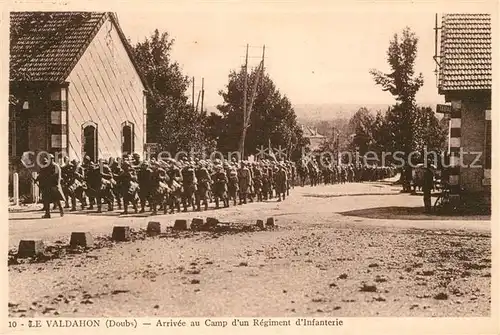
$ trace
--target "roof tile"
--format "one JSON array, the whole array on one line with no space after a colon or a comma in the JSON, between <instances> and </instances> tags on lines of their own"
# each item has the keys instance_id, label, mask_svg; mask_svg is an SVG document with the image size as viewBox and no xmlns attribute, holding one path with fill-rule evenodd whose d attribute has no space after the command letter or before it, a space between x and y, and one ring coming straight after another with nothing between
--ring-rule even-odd
<instances>
[{"instance_id":1,"label":"roof tile","mask_svg":"<svg viewBox=\"0 0 500 335\"><path fill-rule=\"evenodd\" d=\"M489 14L445 14L442 19L441 38L441 64L439 76L439 91L468 90L480 90L491 89L491 78L492 74L491 57L491 18Z\"/></svg>"},{"instance_id":2,"label":"roof tile","mask_svg":"<svg viewBox=\"0 0 500 335\"><path fill-rule=\"evenodd\" d=\"M102 12L12 12L10 16L11 23L10 34L11 41L10 50L10 79L21 81L64 81L75 62L88 45L102 23L106 13Z\"/></svg>"}]
</instances>

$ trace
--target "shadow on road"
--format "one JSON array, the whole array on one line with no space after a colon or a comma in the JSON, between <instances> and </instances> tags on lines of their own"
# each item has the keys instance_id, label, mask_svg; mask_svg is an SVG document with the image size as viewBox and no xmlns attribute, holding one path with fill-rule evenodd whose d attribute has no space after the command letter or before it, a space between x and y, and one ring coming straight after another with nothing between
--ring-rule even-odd
<instances>
[{"instance_id":1,"label":"shadow on road","mask_svg":"<svg viewBox=\"0 0 500 335\"><path fill-rule=\"evenodd\" d=\"M404 207L393 206L389 207L380 207L349 211L338 213L345 216L352 216L373 219L403 220L476 220L487 221L491 220L491 217L487 215L466 215L444 216L424 213L424 207Z\"/></svg>"},{"instance_id":2,"label":"shadow on road","mask_svg":"<svg viewBox=\"0 0 500 335\"><path fill-rule=\"evenodd\" d=\"M339 197L358 196L397 196L401 194L397 193L386 193L388 192L382 193L376 193L370 192L372 193L363 193L343 194L306 194L302 195L305 197L316 198L334 198Z\"/></svg>"}]
</instances>

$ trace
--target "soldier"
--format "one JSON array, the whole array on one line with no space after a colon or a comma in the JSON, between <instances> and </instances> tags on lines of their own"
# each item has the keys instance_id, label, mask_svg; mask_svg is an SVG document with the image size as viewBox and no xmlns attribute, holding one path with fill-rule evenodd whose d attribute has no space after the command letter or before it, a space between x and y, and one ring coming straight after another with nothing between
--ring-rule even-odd
<instances>
[{"instance_id":1,"label":"soldier","mask_svg":"<svg viewBox=\"0 0 500 335\"><path fill-rule=\"evenodd\" d=\"M120 183L120 175L121 177L123 171L121 167L120 158L116 158L118 159L110 159L110 167L113 178L115 180L116 184L116 185L113 189L113 195L117 203L118 207L118 209L122 210L122 205L120 188L118 186Z\"/></svg>"},{"instance_id":2,"label":"soldier","mask_svg":"<svg viewBox=\"0 0 500 335\"><path fill-rule=\"evenodd\" d=\"M147 161L144 161L141 165L141 167L137 173L137 177L139 186L139 198L141 207L140 214L145 212L146 201L148 201L151 208L151 200L150 198L152 185L152 171Z\"/></svg>"},{"instance_id":3,"label":"soldier","mask_svg":"<svg viewBox=\"0 0 500 335\"><path fill-rule=\"evenodd\" d=\"M229 199L233 199L233 205L236 206L239 189L239 186L238 173L235 167L234 167L229 170L228 187Z\"/></svg>"},{"instance_id":4,"label":"soldier","mask_svg":"<svg viewBox=\"0 0 500 335\"><path fill-rule=\"evenodd\" d=\"M63 164L60 166L61 172L61 185L65 199L66 199L64 208L66 209L70 208L69 201L70 203L69 194L69 188L68 190L70 180L70 176L72 168L72 166L69 161L69 159L66 155L63 160ZM54 207L53 210L57 209L55 205Z\"/></svg>"},{"instance_id":5,"label":"soldier","mask_svg":"<svg viewBox=\"0 0 500 335\"><path fill-rule=\"evenodd\" d=\"M310 160L308 169L309 171L309 176L311 184L311 186L316 186L318 181L318 172L319 172L315 162L311 161Z\"/></svg>"},{"instance_id":6,"label":"soldier","mask_svg":"<svg viewBox=\"0 0 500 335\"><path fill-rule=\"evenodd\" d=\"M351 164L350 163L347 167L347 180L350 184L351 183L354 181L354 171Z\"/></svg>"},{"instance_id":7,"label":"soldier","mask_svg":"<svg viewBox=\"0 0 500 335\"><path fill-rule=\"evenodd\" d=\"M248 182L247 198L252 204L254 195L253 174L253 170L252 163L248 161L245 161L245 167L248 171L248 178L249 184Z\"/></svg>"},{"instance_id":8,"label":"soldier","mask_svg":"<svg viewBox=\"0 0 500 335\"><path fill-rule=\"evenodd\" d=\"M180 205L182 194L181 179L182 179L180 170L175 160L169 158L167 161L168 166L166 170L168 178L167 184L170 189L170 196L169 203L172 214L176 208L179 213L181 210Z\"/></svg>"},{"instance_id":9,"label":"soldier","mask_svg":"<svg viewBox=\"0 0 500 335\"><path fill-rule=\"evenodd\" d=\"M170 194L170 190L168 186L168 176L165 170L158 164L152 162L152 165L150 177L150 184L151 190L149 193L149 198L151 210L153 215L156 215L157 211L157 206L161 207L166 215L168 208L168 203Z\"/></svg>"},{"instance_id":10,"label":"soldier","mask_svg":"<svg viewBox=\"0 0 500 335\"><path fill-rule=\"evenodd\" d=\"M227 195L227 186L228 180L225 172L223 166L219 164L215 166L216 172L212 178L214 182L214 195L216 204L216 208L219 208L219 202L220 198L223 201L224 207L229 207Z\"/></svg>"},{"instance_id":11,"label":"soldier","mask_svg":"<svg viewBox=\"0 0 500 335\"><path fill-rule=\"evenodd\" d=\"M322 171L323 177L323 181L325 185L329 184L330 181L329 176L330 178L329 170L328 166L324 166L326 167L323 167Z\"/></svg>"},{"instance_id":12,"label":"soldier","mask_svg":"<svg viewBox=\"0 0 500 335\"><path fill-rule=\"evenodd\" d=\"M262 186L262 199L264 200L268 200L269 195L271 191L271 184L269 179L268 170L268 163L265 161L263 161L261 166L262 166L261 180Z\"/></svg>"},{"instance_id":13,"label":"soldier","mask_svg":"<svg viewBox=\"0 0 500 335\"><path fill-rule=\"evenodd\" d=\"M84 209L83 202L83 171L77 160L72 160L65 168L65 178L63 178L63 189L67 202L68 206L71 198L71 211L76 211L76 202L77 198L81 203L82 209Z\"/></svg>"},{"instance_id":14,"label":"soldier","mask_svg":"<svg viewBox=\"0 0 500 335\"><path fill-rule=\"evenodd\" d=\"M167 161L169 165L167 172L168 175L170 180L173 181L177 181L175 182L180 183L182 178L180 170L178 166L174 160L172 159L170 159Z\"/></svg>"},{"instance_id":15,"label":"soldier","mask_svg":"<svg viewBox=\"0 0 500 335\"><path fill-rule=\"evenodd\" d=\"M257 201L262 201L262 171L260 167L261 162L257 164L254 164L253 169L253 181L254 193L255 193L257 197Z\"/></svg>"},{"instance_id":16,"label":"soldier","mask_svg":"<svg viewBox=\"0 0 500 335\"><path fill-rule=\"evenodd\" d=\"M107 161L100 160L98 168L100 172L101 183L101 187L98 191L98 212L101 212L101 202L100 204L101 199L105 199L108 204L108 211L113 211L114 203L113 189L116 185L116 181L114 180L113 175Z\"/></svg>"},{"instance_id":17,"label":"soldier","mask_svg":"<svg viewBox=\"0 0 500 335\"><path fill-rule=\"evenodd\" d=\"M131 202L135 213L139 212L138 211L137 204L137 195L139 186L137 182L137 176L135 172L130 163L124 162L122 166L123 170L120 180L121 179L122 184L120 188L121 188L123 199L123 206L124 210L122 214L128 214L128 206Z\"/></svg>"},{"instance_id":18,"label":"soldier","mask_svg":"<svg viewBox=\"0 0 500 335\"><path fill-rule=\"evenodd\" d=\"M284 201L286 196L287 175L284 164L282 163L278 165L278 169L275 175L275 184L276 192L278 196L278 202L280 202L282 196Z\"/></svg>"},{"instance_id":19,"label":"soldier","mask_svg":"<svg viewBox=\"0 0 500 335\"><path fill-rule=\"evenodd\" d=\"M182 178L183 194L182 200L183 202L184 212L187 212L187 207L191 205L194 211L195 209L195 202L194 198L197 188L197 179L196 179L194 167L192 162L186 162L185 165L181 171Z\"/></svg>"},{"instance_id":20,"label":"soldier","mask_svg":"<svg viewBox=\"0 0 500 335\"><path fill-rule=\"evenodd\" d=\"M101 187L101 181L99 168L98 164L91 163L93 164L86 166L85 171L85 180L87 187L86 192L89 199L90 206L89 207L90 210L93 210L97 199L98 205L100 208L100 198L98 198L98 194Z\"/></svg>"},{"instance_id":21,"label":"soldier","mask_svg":"<svg viewBox=\"0 0 500 335\"><path fill-rule=\"evenodd\" d=\"M411 192L411 186L412 174L412 170L411 166L407 165L404 167L403 168L403 173L402 177L403 181L403 192Z\"/></svg>"},{"instance_id":22,"label":"soldier","mask_svg":"<svg viewBox=\"0 0 500 335\"><path fill-rule=\"evenodd\" d=\"M195 171L195 176L198 182L198 186L196 194L196 200L197 210L200 211L201 209L201 202L203 202L204 208L206 211L208 208L208 200L209 196L208 193L210 189L211 182L210 174L206 167L204 161L199 161L197 167Z\"/></svg>"},{"instance_id":23,"label":"soldier","mask_svg":"<svg viewBox=\"0 0 500 335\"><path fill-rule=\"evenodd\" d=\"M274 170L272 166L271 162L268 162L267 172L269 185L268 194L268 198L271 199L273 198L274 184L275 180L274 179Z\"/></svg>"},{"instance_id":24,"label":"soldier","mask_svg":"<svg viewBox=\"0 0 500 335\"><path fill-rule=\"evenodd\" d=\"M43 165L38 176L35 181L39 183L43 198L45 214L42 218L51 218L50 209L50 204L55 203L60 212L61 217L65 214L60 200L65 200L61 184L61 169L54 161L54 156L49 154L49 157L44 157L42 161Z\"/></svg>"},{"instance_id":25,"label":"soldier","mask_svg":"<svg viewBox=\"0 0 500 335\"><path fill-rule=\"evenodd\" d=\"M425 168L423 179L423 197L425 209L425 213L430 213L431 211L431 192L434 187L434 175L432 170L431 167L427 165Z\"/></svg>"},{"instance_id":26,"label":"soldier","mask_svg":"<svg viewBox=\"0 0 500 335\"><path fill-rule=\"evenodd\" d=\"M82 166L84 173L84 183L85 183L84 187L86 190L86 196L88 197L89 203L89 209L92 210L94 205L95 205L95 198L93 195L92 190L88 189L89 180L89 175L93 173L94 167L94 163L88 155L84 157L83 161ZM85 208L87 206L87 202L85 198L83 199L85 200L84 204Z\"/></svg>"},{"instance_id":27,"label":"soldier","mask_svg":"<svg viewBox=\"0 0 500 335\"><path fill-rule=\"evenodd\" d=\"M133 169L137 172L140 168L142 164L141 158L139 154L137 153L133 153L131 162L130 164Z\"/></svg>"},{"instance_id":28,"label":"soldier","mask_svg":"<svg viewBox=\"0 0 500 335\"><path fill-rule=\"evenodd\" d=\"M242 161L241 164L240 169L238 170L239 192L239 196L240 200L239 202L240 206L243 202L245 204L247 203L247 199L249 196L251 181L251 177L250 172L246 165L246 163Z\"/></svg>"}]
</instances>

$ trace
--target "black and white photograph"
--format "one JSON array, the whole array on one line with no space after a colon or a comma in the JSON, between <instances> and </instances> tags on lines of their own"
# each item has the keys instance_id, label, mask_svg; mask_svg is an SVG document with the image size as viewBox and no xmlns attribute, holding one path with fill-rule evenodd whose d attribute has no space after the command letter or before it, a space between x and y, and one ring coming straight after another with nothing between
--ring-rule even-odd
<instances>
[{"instance_id":1,"label":"black and white photograph","mask_svg":"<svg viewBox=\"0 0 500 335\"><path fill-rule=\"evenodd\" d=\"M494 5L459 12L454 6L412 12L412 6L365 10L324 9L305 2L276 5L273 10L209 3L183 10L181 4L134 4L87 10L11 10L3 17L9 20L8 108L8 251L8 316L17 320L8 327L21 329L21 320L87 318L89 322L71 326L96 327L91 318L154 318L149 327L175 327L170 318L204 317L201 327L250 326L339 326L348 317L412 317L463 318L492 316L492 135L492 102ZM225 323L215 318L241 317Z\"/></svg>"}]
</instances>

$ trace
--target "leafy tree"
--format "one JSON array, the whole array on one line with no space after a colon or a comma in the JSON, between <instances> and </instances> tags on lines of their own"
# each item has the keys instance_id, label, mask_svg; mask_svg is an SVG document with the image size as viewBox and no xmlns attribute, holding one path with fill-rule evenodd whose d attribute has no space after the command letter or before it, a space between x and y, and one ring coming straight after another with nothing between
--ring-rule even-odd
<instances>
[{"instance_id":1,"label":"leafy tree","mask_svg":"<svg viewBox=\"0 0 500 335\"><path fill-rule=\"evenodd\" d=\"M252 109L245 142L245 155L255 154L261 146L267 148L270 141L273 148L280 147L285 150L290 157L298 158L303 147L307 144L307 140L303 138L303 133L297 122L297 118L290 101L286 96L281 94L270 77L266 73L261 79ZM238 72L230 71L228 84L225 90L218 92L223 99L223 103L217 106L222 116L219 121L214 123L220 127L216 131L218 139L218 150L222 152L237 152L243 124L243 95L245 73L243 69ZM248 75L248 92L251 93L251 88L257 77L256 69L252 69ZM248 107L250 99L250 94L248 94Z\"/></svg>"},{"instance_id":2,"label":"leafy tree","mask_svg":"<svg viewBox=\"0 0 500 335\"><path fill-rule=\"evenodd\" d=\"M318 128L319 132L327 137L326 141L320 146L320 151L328 151L335 154L339 151L345 151L351 148L351 140L350 136L352 133L349 127L349 120L342 118L338 118L332 120L328 122L327 129L323 128L325 127L323 121L320 121ZM320 128L322 132L319 131Z\"/></svg>"},{"instance_id":3,"label":"leafy tree","mask_svg":"<svg viewBox=\"0 0 500 335\"><path fill-rule=\"evenodd\" d=\"M423 153L425 147L429 151L433 151L439 153L443 152L443 145L445 142L447 130L446 124L437 119L433 110L429 107L420 107L416 109L415 120L415 134L416 150Z\"/></svg>"},{"instance_id":4,"label":"leafy tree","mask_svg":"<svg viewBox=\"0 0 500 335\"><path fill-rule=\"evenodd\" d=\"M372 132L373 128L374 118L368 110L364 107L361 107L351 118L348 126L351 136L352 134L351 149L358 149L360 154L363 155L370 150L375 140Z\"/></svg>"},{"instance_id":5,"label":"leafy tree","mask_svg":"<svg viewBox=\"0 0 500 335\"><path fill-rule=\"evenodd\" d=\"M133 47L135 58L150 87L149 97L147 105L148 109L147 130L148 137L146 141L159 143L162 150L167 150L173 154L181 150L199 150L204 147L210 150L211 142L206 138L207 116L203 113L195 112L189 103L186 93L189 83L188 77L182 74L179 64L171 59L171 52L175 41L165 32L161 34L156 29L150 37L138 43Z\"/></svg>"},{"instance_id":6,"label":"leafy tree","mask_svg":"<svg viewBox=\"0 0 500 335\"><path fill-rule=\"evenodd\" d=\"M391 41L387 52L388 62L391 69L391 73L386 73L376 70L370 70L376 84L382 86L382 89L391 93L395 98L397 103L387 114L389 130L395 149L402 150L405 154L409 154L415 147L413 135L414 121L416 108L415 95L423 84L423 77L421 73L415 77L414 65L417 54L417 49L418 39L412 31L408 27L403 30L401 35L395 34Z\"/></svg>"}]
</instances>

